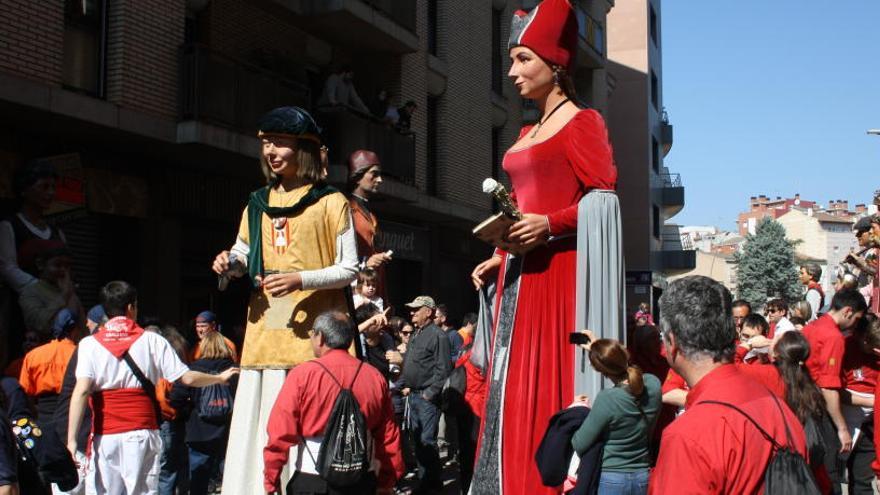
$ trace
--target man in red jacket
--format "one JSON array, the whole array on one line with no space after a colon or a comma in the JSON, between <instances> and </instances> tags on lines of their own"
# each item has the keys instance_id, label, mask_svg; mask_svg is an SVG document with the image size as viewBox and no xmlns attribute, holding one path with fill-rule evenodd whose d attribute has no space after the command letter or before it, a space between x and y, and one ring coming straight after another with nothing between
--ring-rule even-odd
<instances>
[{"instance_id":1,"label":"man in red jacket","mask_svg":"<svg viewBox=\"0 0 880 495\"><path fill-rule=\"evenodd\" d=\"M318 316L310 333L311 343L316 359L297 366L289 373L272 409L267 425L268 442L264 450L264 487L267 493L280 493L280 479L282 470L288 463L294 472L285 493L365 494L370 493L391 494L396 481L404 472L404 465L400 444L399 430L394 418L387 380L378 370L361 362L347 353L354 338L351 322L343 313L327 312ZM314 465L329 418L340 389L340 384L350 387L363 413L375 445L373 469L357 484L344 490L331 488L318 475ZM289 458L290 449L297 446L295 458Z\"/></svg>"},{"instance_id":2,"label":"man in red jacket","mask_svg":"<svg viewBox=\"0 0 880 495\"><path fill-rule=\"evenodd\" d=\"M690 388L686 400L686 411L664 431L656 467L651 476L649 494L724 494L763 493L765 469L775 452L774 447L745 415L727 406L705 402L710 401L724 402L740 408L781 445L785 445L802 455L806 454L804 431L799 421L786 404L761 385L739 372L732 362L736 338L731 313L731 296L725 287L707 277L689 276L671 283L660 300L661 320L668 361L675 372L682 376Z\"/></svg>"}]
</instances>

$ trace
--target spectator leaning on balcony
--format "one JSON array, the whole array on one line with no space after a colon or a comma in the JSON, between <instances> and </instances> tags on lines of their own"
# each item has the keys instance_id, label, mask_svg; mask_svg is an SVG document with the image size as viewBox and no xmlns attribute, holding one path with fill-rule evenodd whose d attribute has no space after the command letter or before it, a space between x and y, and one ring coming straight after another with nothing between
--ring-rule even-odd
<instances>
[{"instance_id":1,"label":"spectator leaning on balcony","mask_svg":"<svg viewBox=\"0 0 880 495\"><path fill-rule=\"evenodd\" d=\"M318 107L333 106L345 106L353 109L365 114L370 115L371 113L369 109L360 98L353 84L354 71L349 66L344 66L328 76L321 96L318 103Z\"/></svg>"}]
</instances>

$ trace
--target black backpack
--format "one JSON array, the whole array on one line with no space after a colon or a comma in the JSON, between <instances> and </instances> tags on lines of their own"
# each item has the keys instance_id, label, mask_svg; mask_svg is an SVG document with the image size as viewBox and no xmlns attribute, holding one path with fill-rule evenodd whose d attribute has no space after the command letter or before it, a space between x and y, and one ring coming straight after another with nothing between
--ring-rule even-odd
<instances>
[{"instance_id":1,"label":"black backpack","mask_svg":"<svg viewBox=\"0 0 880 495\"><path fill-rule=\"evenodd\" d=\"M202 421L213 424L220 425L224 424L231 419L234 402L234 398L230 386L226 384L215 384L200 389L199 392L198 402L196 403L195 412Z\"/></svg>"},{"instance_id":2,"label":"black backpack","mask_svg":"<svg viewBox=\"0 0 880 495\"><path fill-rule=\"evenodd\" d=\"M319 476L332 487L347 487L357 484L370 469L373 455L373 441L372 436L366 425L366 420L351 389L363 365L361 361L348 389L344 387L321 362L315 361L334 380L341 389L336 399L325 429L317 459L312 458Z\"/></svg>"},{"instance_id":3,"label":"black backpack","mask_svg":"<svg viewBox=\"0 0 880 495\"><path fill-rule=\"evenodd\" d=\"M725 402L708 400L699 402L698 404L717 404L736 410L753 424L758 430L773 446L774 452L766 468L764 494L769 495L795 494L802 495L822 495L811 470L803 456L790 447L793 443L791 432L785 419L783 410L776 396L771 394L771 396L776 403L785 426L787 442L786 446L781 445L748 414L738 407Z\"/></svg>"}]
</instances>

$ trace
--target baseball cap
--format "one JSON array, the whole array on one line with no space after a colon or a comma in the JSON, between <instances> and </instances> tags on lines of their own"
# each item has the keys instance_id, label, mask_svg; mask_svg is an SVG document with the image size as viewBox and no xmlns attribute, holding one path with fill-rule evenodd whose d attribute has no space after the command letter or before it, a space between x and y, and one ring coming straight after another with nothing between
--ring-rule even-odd
<instances>
[{"instance_id":1,"label":"baseball cap","mask_svg":"<svg viewBox=\"0 0 880 495\"><path fill-rule=\"evenodd\" d=\"M859 233L865 232L871 230L871 222L872 224L871 216L867 216L858 220L855 224L853 230Z\"/></svg>"},{"instance_id":2,"label":"baseball cap","mask_svg":"<svg viewBox=\"0 0 880 495\"><path fill-rule=\"evenodd\" d=\"M213 323L217 321L216 314L209 310L206 310L199 313L196 318L196 322L205 323Z\"/></svg>"},{"instance_id":3,"label":"baseball cap","mask_svg":"<svg viewBox=\"0 0 880 495\"><path fill-rule=\"evenodd\" d=\"M415 308L428 307L432 309L436 309L436 305L433 299L429 296L422 295L415 298L412 302L406 304L404 305L410 308Z\"/></svg>"}]
</instances>

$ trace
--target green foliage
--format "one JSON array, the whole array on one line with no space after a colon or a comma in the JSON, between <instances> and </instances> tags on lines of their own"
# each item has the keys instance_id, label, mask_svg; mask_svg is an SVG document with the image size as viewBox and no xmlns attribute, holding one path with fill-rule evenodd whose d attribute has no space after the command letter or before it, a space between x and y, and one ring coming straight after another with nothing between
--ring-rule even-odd
<instances>
[{"instance_id":1,"label":"green foliage","mask_svg":"<svg viewBox=\"0 0 880 495\"><path fill-rule=\"evenodd\" d=\"M794 243L785 238L785 230L780 223L770 218L766 218L758 224L755 235L747 235L742 251L735 253L734 262L737 266L737 297L746 300L756 309L761 308L768 298L781 297L790 302L802 298L802 291L798 276L798 269L794 256Z\"/></svg>"}]
</instances>

